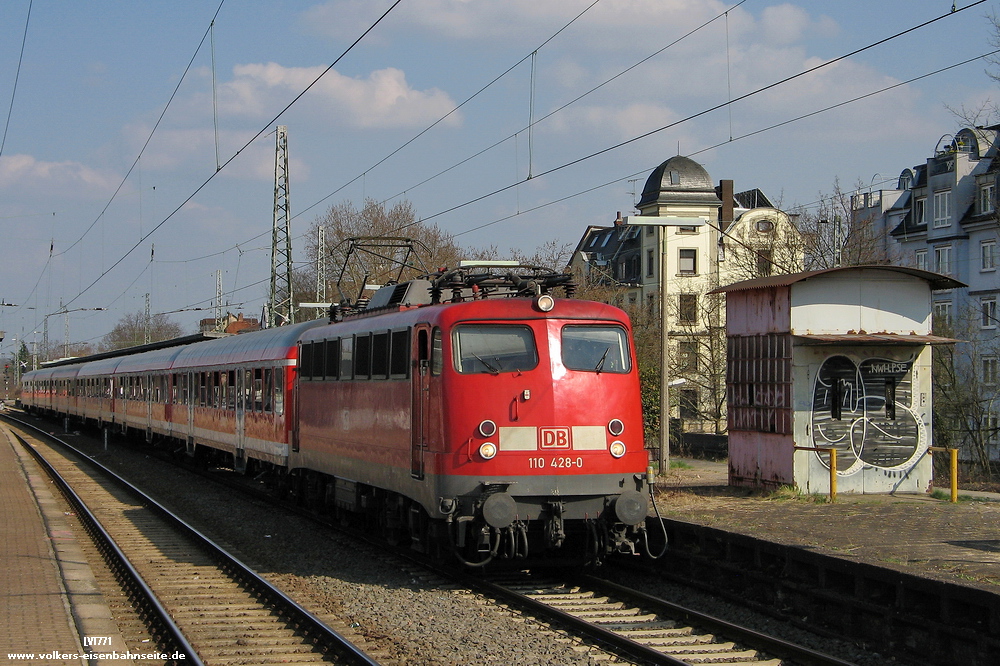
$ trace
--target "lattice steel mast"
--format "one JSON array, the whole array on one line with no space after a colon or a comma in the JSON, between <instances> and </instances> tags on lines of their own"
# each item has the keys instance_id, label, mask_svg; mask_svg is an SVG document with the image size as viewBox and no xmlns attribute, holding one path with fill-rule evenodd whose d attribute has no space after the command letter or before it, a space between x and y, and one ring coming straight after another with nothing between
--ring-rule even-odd
<instances>
[{"instance_id":1,"label":"lattice steel mast","mask_svg":"<svg viewBox=\"0 0 1000 666\"><path fill-rule=\"evenodd\" d=\"M292 257L290 227L287 133L287 126L276 126L276 137L274 207L272 235L271 276L269 305L267 319L267 327L295 323L292 287Z\"/></svg>"}]
</instances>

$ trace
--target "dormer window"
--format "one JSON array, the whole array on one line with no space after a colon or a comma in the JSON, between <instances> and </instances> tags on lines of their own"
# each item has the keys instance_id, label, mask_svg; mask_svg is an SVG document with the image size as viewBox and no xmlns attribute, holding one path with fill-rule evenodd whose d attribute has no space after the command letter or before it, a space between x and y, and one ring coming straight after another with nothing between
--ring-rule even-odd
<instances>
[{"instance_id":1,"label":"dormer window","mask_svg":"<svg viewBox=\"0 0 1000 666\"><path fill-rule=\"evenodd\" d=\"M771 219L761 219L756 222L756 231L759 233L771 233L774 229L774 221Z\"/></svg>"}]
</instances>

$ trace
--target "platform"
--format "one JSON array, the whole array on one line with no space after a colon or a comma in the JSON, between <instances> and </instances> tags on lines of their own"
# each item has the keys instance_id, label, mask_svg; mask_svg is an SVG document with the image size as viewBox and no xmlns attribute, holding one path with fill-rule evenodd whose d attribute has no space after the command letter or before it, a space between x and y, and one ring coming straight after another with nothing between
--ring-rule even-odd
<instances>
[{"instance_id":1,"label":"platform","mask_svg":"<svg viewBox=\"0 0 1000 666\"><path fill-rule=\"evenodd\" d=\"M0 570L3 574L0 590L0 656L5 663L58 665L109 664L124 666L133 662L125 657L127 648L94 579L92 571L78 543L69 515L53 494L51 481L5 427L0 425L0 551ZM112 655L111 659L87 659L87 652ZM94 647L84 648L85 636Z\"/></svg>"},{"instance_id":2,"label":"platform","mask_svg":"<svg viewBox=\"0 0 1000 666\"><path fill-rule=\"evenodd\" d=\"M742 488L728 488L727 463L681 459L678 466L658 482L659 504L662 516L709 526L779 543L814 549L842 558L890 568L915 575L977 587L996 594L1000 593L1000 494L958 490L961 501L955 504L923 494L861 494L839 493L836 503L826 503L822 497L754 493Z\"/></svg>"}]
</instances>

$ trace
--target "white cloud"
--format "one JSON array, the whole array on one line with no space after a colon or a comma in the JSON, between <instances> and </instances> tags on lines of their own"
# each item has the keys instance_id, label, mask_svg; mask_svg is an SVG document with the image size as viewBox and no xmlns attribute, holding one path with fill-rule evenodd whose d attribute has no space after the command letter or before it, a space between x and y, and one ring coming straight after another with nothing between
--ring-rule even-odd
<instances>
[{"instance_id":1,"label":"white cloud","mask_svg":"<svg viewBox=\"0 0 1000 666\"><path fill-rule=\"evenodd\" d=\"M16 154L0 158L0 188L16 188L21 193L59 191L61 195L98 195L103 196L115 189L120 181L120 176L96 170L83 164L71 161L53 162L41 161L30 155Z\"/></svg>"},{"instance_id":2,"label":"white cloud","mask_svg":"<svg viewBox=\"0 0 1000 666\"><path fill-rule=\"evenodd\" d=\"M396 67L373 71L366 79L352 78L331 70L325 74L298 104L328 117L331 122L362 128L390 128L420 126L436 120L454 108L455 103L444 91L434 88L422 92L410 87L403 71ZM228 114L260 116L277 112L298 93L306 89L326 67L285 67L275 63L238 65L234 69L234 80L224 85L220 97L220 108ZM460 114L453 114L446 122L454 124L460 121Z\"/></svg>"}]
</instances>

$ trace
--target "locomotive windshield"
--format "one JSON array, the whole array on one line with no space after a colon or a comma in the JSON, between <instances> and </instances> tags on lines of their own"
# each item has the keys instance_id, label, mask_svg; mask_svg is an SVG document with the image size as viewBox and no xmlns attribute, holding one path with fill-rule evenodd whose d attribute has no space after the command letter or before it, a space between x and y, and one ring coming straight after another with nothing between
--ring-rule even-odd
<instances>
[{"instance_id":1,"label":"locomotive windshield","mask_svg":"<svg viewBox=\"0 0 1000 666\"><path fill-rule=\"evenodd\" d=\"M627 336L625 330L617 326L603 325L567 325L562 330L562 362L568 369L614 373L628 373L631 368Z\"/></svg>"},{"instance_id":2,"label":"locomotive windshield","mask_svg":"<svg viewBox=\"0 0 1000 666\"><path fill-rule=\"evenodd\" d=\"M457 372L470 374L481 373L498 374L502 372L513 372L534 369L538 363L538 355L530 327L517 325L463 325L456 327L454 334L454 362Z\"/></svg>"}]
</instances>

